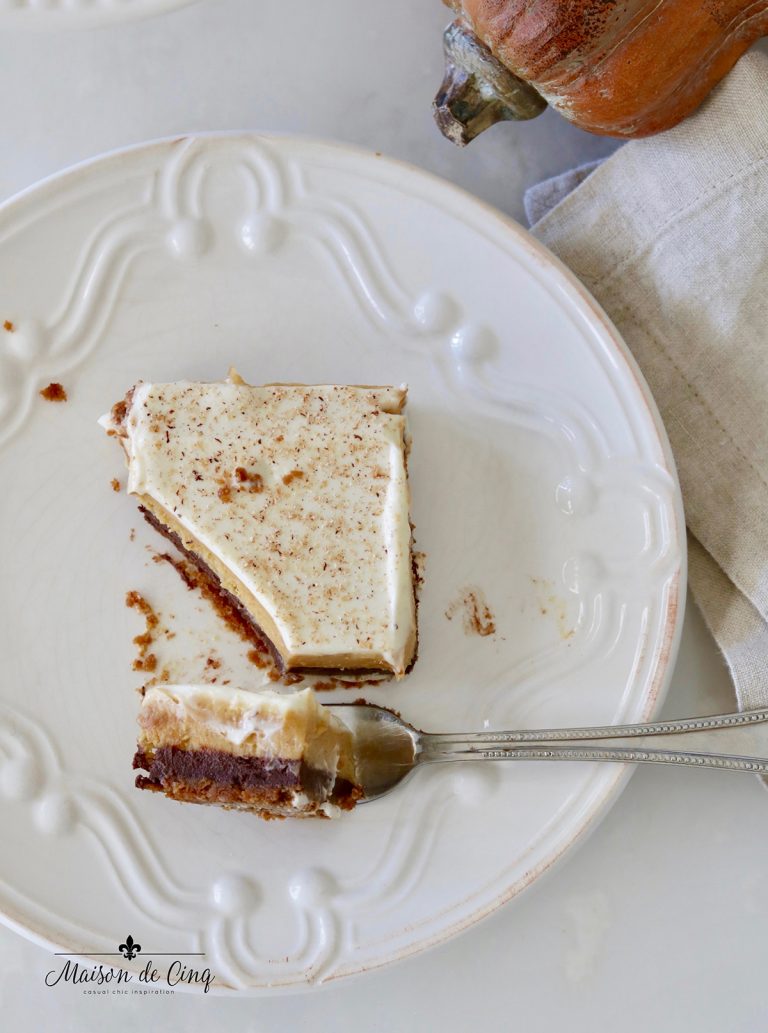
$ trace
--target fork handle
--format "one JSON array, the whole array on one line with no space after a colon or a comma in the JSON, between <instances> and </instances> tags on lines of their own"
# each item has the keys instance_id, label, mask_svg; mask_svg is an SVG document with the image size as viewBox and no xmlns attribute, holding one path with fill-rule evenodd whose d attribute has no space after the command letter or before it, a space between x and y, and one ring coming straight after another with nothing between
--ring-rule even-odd
<instances>
[{"instance_id":1,"label":"fork handle","mask_svg":"<svg viewBox=\"0 0 768 1033\"><path fill-rule=\"evenodd\" d=\"M675 764L768 774L768 709L668 722L627 725L479 733L421 733L419 762L431 762L462 760L556 760Z\"/></svg>"}]
</instances>

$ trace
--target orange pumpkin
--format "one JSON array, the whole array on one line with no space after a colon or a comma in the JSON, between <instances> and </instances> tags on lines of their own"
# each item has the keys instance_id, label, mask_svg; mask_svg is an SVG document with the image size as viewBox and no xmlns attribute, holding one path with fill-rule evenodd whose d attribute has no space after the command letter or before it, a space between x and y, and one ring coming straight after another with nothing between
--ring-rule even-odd
<instances>
[{"instance_id":1,"label":"orange pumpkin","mask_svg":"<svg viewBox=\"0 0 768 1033\"><path fill-rule=\"evenodd\" d=\"M446 75L435 101L435 117L444 134L461 146L492 124L503 119L531 118L540 113L548 103L581 128L596 134L628 138L650 135L673 126L693 111L756 38L768 34L768 0L445 0L459 15L445 33Z\"/></svg>"}]
</instances>

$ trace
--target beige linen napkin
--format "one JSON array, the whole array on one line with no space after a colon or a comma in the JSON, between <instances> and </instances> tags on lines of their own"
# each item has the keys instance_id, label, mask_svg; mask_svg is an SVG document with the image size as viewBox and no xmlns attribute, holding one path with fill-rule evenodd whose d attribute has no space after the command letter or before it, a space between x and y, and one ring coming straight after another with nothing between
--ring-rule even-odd
<instances>
[{"instance_id":1,"label":"beige linen napkin","mask_svg":"<svg viewBox=\"0 0 768 1033\"><path fill-rule=\"evenodd\" d=\"M535 235L559 256L589 288L619 328L647 378L665 421L679 470L689 527L690 587L730 667L740 708L768 706L768 55L756 51L746 55L693 117L661 136L627 143L595 170L580 170L573 181L580 184L532 227Z\"/></svg>"}]
</instances>

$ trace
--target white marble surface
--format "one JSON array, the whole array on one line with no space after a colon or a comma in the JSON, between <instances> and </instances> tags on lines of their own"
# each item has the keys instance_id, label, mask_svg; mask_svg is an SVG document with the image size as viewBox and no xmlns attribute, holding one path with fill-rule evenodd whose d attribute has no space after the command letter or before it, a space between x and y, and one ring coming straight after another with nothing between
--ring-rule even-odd
<instances>
[{"instance_id":1,"label":"white marble surface","mask_svg":"<svg viewBox=\"0 0 768 1033\"><path fill-rule=\"evenodd\" d=\"M175 1026L191 1032L222 1028L255 1033L311 1028L320 1031L511 1030L547 1031L563 1027L577 1033L616 1026L629 1033L652 1028L745 1033L764 1028L768 1011L762 979L766 950L761 932L768 915L764 860L768 846L768 799L755 778L710 772L646 769L637 772L619 802L586 844L515 902L450 943L392 968L310 994L254 1000L184 997L121 1000L86 996L74 986L47 989L42 980L52 966L50 954L0 926L0 1027L13 1031L146 1031ZM497 127L466 152L455 151L433 129L429 106L440 77L440 30L447 17L439 3L356 4L351 1L203 0L199 4L153 19L71 32L0 32L0 199L79 159L143 139L203 129L260 128L339 138L405 158L457 182L521 219L523 189L533 181L609 152L613 143L582 134L549 112L535 123ZM732 708L727 676L697 613L691 607L665 716L684 716Z\"/></svg>"},{"instance_id":2,"label":"white marble surface","mask_svg":"<svg viewBox=\"0 0 768 1033\"><path fill-rule=\"evenodd\" d=\"M478 145L462 152L445 142L433 126L430 105L442 77L441 32L449 17L439 0L355 3L351 0L200 0L197 4L151 19L121 23L95 29L52 32L0 31L0 124L4 129L0 158L0 197L5 197L44 176L91 155L142 140L196 130L256 128L342 139L415 162L464 186L522 220L522 189L575 163L609 153L615 143L579 132L551 112L528 124L493 128Z\"/></svg>"}]
</instances>

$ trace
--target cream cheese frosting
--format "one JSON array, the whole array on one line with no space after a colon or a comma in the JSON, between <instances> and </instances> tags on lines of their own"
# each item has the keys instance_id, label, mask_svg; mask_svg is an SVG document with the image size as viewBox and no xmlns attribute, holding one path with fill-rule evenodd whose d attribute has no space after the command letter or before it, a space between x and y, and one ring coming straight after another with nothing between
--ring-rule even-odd
<instances>
[{"instance_id":1,"label":"cream cheese frosting","mask_svg":"<svg viewBox=\"0 0 768 1033\"><path fill-rule=\"evenodd\" d=\"M352 733L333 713L322 707L311 689L290 693L258 692L207 685L173 685L159 684L145 689L139 714L139 747L153 749L169 744L188 750L219 750L262 760L289 761L302 760L316 771L355 780Z\"/></svg>"},{"instance_id":2,"label":"cream cheese frosting","mask_svg":"<svg viewBox=\"0 0 768 1033\"><path fill-rule=\"evenodd\" d=\"M400 677L414 658L416 634L406 458L405 388L326 385L247 385L235 377L220 383L138 383L130 394L124 420L102 419L103 426L120 436L128 461L128 490L201 545L203 555L215 557L217 573L221 566L270 619L262 626L288 667L385 667Z\"/></svg>"}]
</instances>

